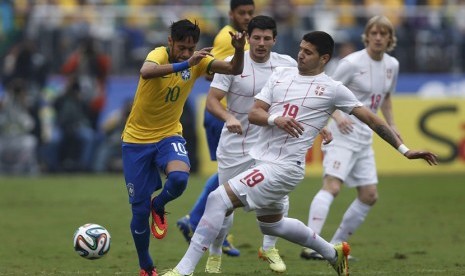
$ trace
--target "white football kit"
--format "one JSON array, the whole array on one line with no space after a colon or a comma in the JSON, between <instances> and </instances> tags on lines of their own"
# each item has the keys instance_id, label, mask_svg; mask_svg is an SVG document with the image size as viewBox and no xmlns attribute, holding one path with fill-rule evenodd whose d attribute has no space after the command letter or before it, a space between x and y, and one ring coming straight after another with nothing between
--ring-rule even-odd
<instances>
[{"instance_id":1,"label":"white football kit","mask_svg":"<svg viewBox=\"0 0 465 276\"><path fill-rule=\"evenodd\" d=\"M351 91L340 82L335 81L324 73L314 76L300 76L297 68L277 68L261 91L255 98L270 104L269 113L281 116L293 117L304 126L304 133L298 138L292 137L282 130L274 126L261 126L258 140L250 150L250 154L256 161L257 165L231 179L229 183L235 193L245 205L244 210L257 210L257 215L274 214L282 210L282 202L286 195L293 190L304 177L305 157L308 150L312 145L319 132L327 123L328 119L335 109L339 109L349 114L354 107L362 106Z\"/></svg>"},{"instance_id":2,"label":"white football kit","mask_svg":"<svg viewBox=\"0 0 465 276\"><path fill-rule=\"evenodd\" d=\"M374 153L372 147L373 135L373 131L365 124L352 115L342 114L344 116L349 116L353 123L353 131L349 134L344 134L340 132L335 121L331 120L327 126L332 133L333 137L333 141L327 145L323 145L324 158L323 165L325 174L331 175L340 178L347 186L352 187L378 183ZM374 61L368 54L366 48L349 55L340 61L332 77L336 80L340 81L345 85L353 92L357 99L361 102L373 112L376 113L388 93L392 94L395 90L399 68L399 62L393 57L385 53L381 61Z\"/></svg>"},{"instance_id":3,"label":"white football kit","mask_svg":"<svg viewBox=\"0 0 465 276\"><path fill-rule=\"evenodd\" d=\"M257 141L260 127L252 124L248 120L248 113L254 102L254 98L260 91L276 67L297 67L297 62L289 56L271 52L270 57L266 62L258 63L252 60L250 56L250 52L246 51L244 57L244 66L242 74L234 76L235 75L216 74L210 86L223 91L226 95L228 112L234 115L234 117L240 121L243 131L242 135L229 132L226 126L223 127L219 143L216 154L218 163L219 184L225 183L234 176L250 167L253 163L253 159L249 155L250 148Z\"/></svg>"}]
</instances>

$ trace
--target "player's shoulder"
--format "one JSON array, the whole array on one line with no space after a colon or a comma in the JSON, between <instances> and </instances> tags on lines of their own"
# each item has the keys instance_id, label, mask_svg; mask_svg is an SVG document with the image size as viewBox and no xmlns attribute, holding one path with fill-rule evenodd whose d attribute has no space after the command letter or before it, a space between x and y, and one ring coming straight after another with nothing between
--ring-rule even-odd
<instances>
[{"instance_id":1,"label":"player's shoulder","mask_svg":"<svg viewBox=\"0 0 465 276\"><path fill-rule=\"evenodd\" d=\"M168 54L168 48L165 46L160 46L153 48L150 52L150 53L155 52L160 53L164 53Z\"/></svg>"},{"instance_id":2,"label":"player's shoulder","mask_svg":"<svg viewBox=\"0 0 465 276\"><path fill-rule=\"evenodd\" d=\"M273 76L274 75L279 78L284 78L290 76L294 76L298 74L298 70L297 67L291 66L282 66L274 68L273 72Z\"/></svg>"},{"instance_id":3,"label":"player's shoulder","mask_svg":"<svg viewBox=\"0 0 465 276\"><path fill-rule=\"evenodd\" d=\"M151 50L148 54L146 60L149 61L153 61L157 60L157 62L168 62L168 48L165 46L160 46Z\"/></svg>"},{"instance_id":4,"label":"player's shoulder","mask_svg":"<svg viewBox=\"0 0 465 276\"><path fill-rule=\"evenodd\" d=\"M387 53L385 53L383 58L384 58L386 63L390 64L396 67L399 67L399 61L393 56Z\"/></svg>"},{"instance_id":5,"label":"player's shoulder","mask_svg":"<svg viewBox=\"0 0 465 276\"><path fill-rule=\"evenodd\" d=\"M344 85L343 84L341 81L335 79L331 76L323 72L320 76L319 74L319 81L326 83L328 85L337 87L336 86Z\"/></svg>"},{"instance_id":6,"label":"player's shoulder","mask_svg":"<svg viewBox=\"0 0 465 276\"><path fill-rule=\"evenodd\" d=\"M277 66L284 67L293 67L297 66L297 63L295 59L288 55L284 54L280 54L275 52L271 52L271 57L270 55L271 62Z\"/></svg>"},{"instance_id":7,"label":"player's shoulder","mask_svg":"<svg viewBox=\"0 0 465 276\"><path fill-rule=\"evenodd\" d=\"M235 32L235 30L232 26L228 25L227 25L220 29L220 30L215 37L215 40L221 40L225 38L230 38L230 36L229 32Z\"/></svg>"},{"instance_id":8,"label":"player's shoulder","mask_svg":"<svg viewBox=\"0 0 465 276\"><path fill-rule=\"evenodd\" d=\"M355 64L361 59L366 56L368 56L366 49L361 49L363 50L356 51L352 53L349 54L343 58L341 59L344 61L349 62L353 64Z\"/></svg>"}]
</instances>

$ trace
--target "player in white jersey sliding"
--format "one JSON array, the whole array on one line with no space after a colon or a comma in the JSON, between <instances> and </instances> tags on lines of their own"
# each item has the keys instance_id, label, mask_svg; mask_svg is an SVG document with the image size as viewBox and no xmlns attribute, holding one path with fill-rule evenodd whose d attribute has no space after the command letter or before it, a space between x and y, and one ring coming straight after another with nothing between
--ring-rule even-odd
<instances>
[{"instance_id":1,"label":"player in white jersey sliding","mask_svg":"<svg viewBox=\"0 0 465 276\"><path fill-rule=\"evenodd\" d=\"M331 204L340 191L343 183L348 187L356 187L358 195L346 211L338 228L330 241L333 244L348 240L349 236L360 226L377 199L377 185L378 181L374 153L372 147L372 141L373 131L365 124L353 115L348 115L337 110L333 115L334 120L330 121L328 128L332 132L334 140L330 144L323 146L324 158L323 163L324 171L323 184L321 189L314 197L309 209L308 226L320 234L328 214ZM353 92L357 99L374 113L380 109L387 123L401 140L400 136L395 126L392 111L391 96L395 90L399 68L399 62L393 57L385 53L394 49L396 42L395 30L390 21L384 16L374 16L367 23L362 39L367 48L351 54L340 61L332 77L345 85ZM323 259L321 255L307 248L302 248L301 257L305 259Z\"/></svg>"},{"instance_id":2,"label":"player in white jersey sliding","mask_svg":"<svg viewBox=\"0 0 465 276\"><path fill-rule=\"evenodd\" d=\"M249 22L247 31L250 50L245 52L244 59L245 66L241 75L232 75L216 74L210 88L207 98L207 110L216 117L225 122L221 134L216 154L218 163L218 169L219 183L225 183L237 174L246 170L252 165L253 160L248 153L253 144L257 141L260 127L249 123L248 118L248 113L254 102L254 96L258 94L276 67L297 67L297 62L288 55L283 55L270 51L276 42L277 30L276 23L271 17L261 15L255 17ZM210 255L207 261L206 271L212 273L221 271L221 242L232 226L233 218L233 213L227 215L219 235L210 247ZM286 266L275 247L277 237L264 235L263 245L259 250L259 256L268 261L271 269L276 272L286 272ZM227 110L221 102L225 96L227 101Z\"/></svg>"},{"instance_id":3,"label":"player in white jersey sliding","mask_svg":"<svg viewBox=\"0 0 465 276\"><path fill-rule=\"evenodd\" d=\"M224 222L226 214L239 207L243 207L247 211L255 210L259 226L263 234L281 237L299 245L310 248L320 253L333 267L339 275L348 275L348 257L350 248L346 241L333 246L299 220L284 216L287 196L305 176L305 156L320 131L327 123L329 117L337 109L353 115L368 125L383 139L409 159L425 159L430 165L437 164L436 155L430 152L409 150L386 123L356 99L353 93L341 83L332 79L324 73L324 67L331 58L335 43L329 34L317 30L304 35L300 45L297 68L277 68L259 94L255 96L256 100L248 116L250 123L262 126L258 140L252 147L250 153L256 163L253 167L239 174L218 188L209 195L204 214L191 240L188 250L176 267L168 271L163 275L191 275L204 252L212 243L218 235Z\"/></svg>"}]
</instances>

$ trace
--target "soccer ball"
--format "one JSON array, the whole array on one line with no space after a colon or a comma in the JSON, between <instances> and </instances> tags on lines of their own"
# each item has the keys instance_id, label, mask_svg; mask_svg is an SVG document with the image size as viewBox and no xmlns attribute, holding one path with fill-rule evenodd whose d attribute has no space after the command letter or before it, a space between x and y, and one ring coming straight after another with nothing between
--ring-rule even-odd
<instances>
[{"instance_id":1,"label":"soccer ball","mask_svg":"<svg viewBox=\"0 0 465 276\"><path fill-rule=\"evenodd\" d=\"M108 231L102 226L97 224L89 223L79 227L74 234L73 241L73 245L76 252L82 257L93 260L100 258L106 254L110 250L111 237Z\"/></svg>"}]
</instances>

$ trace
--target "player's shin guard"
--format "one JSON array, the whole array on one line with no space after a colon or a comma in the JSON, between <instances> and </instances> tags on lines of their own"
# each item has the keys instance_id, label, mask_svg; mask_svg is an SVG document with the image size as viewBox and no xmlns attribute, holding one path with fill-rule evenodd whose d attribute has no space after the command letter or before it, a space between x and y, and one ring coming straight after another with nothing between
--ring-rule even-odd
<instances>
[{"instance_id":1,"label":"player's shin guard","mask_svg":"<svg viewBox=\"0 0 465 276\"><path fill-rule=\"evenodd\" d=\"M213 242L210 247L210 254L213 255L221 255L222 251L223 244L226 237L229 232L230 228L231 228L233 223L234 213L232 213L228 216L226 216L224 220L221 228L216 239Z\"/></svg>"},{"instance_id":2,"label":"player's shin guard","mask_svg":"<svg viewBox=\"0 0 465 276\"><path fill-rule=\"evenodd\" d=\"M168 174L166 182L163 189L154 202L154 206L155 210L164 210L164 206L169 202L177 198L182 195L187 186L189 176L189 172L179 171L173 171Z\"/></svg>"},{"instance_id":3,"label":"player's shin guard","mask_svg":"<svg viewBox=\"0 0 465 276\"><path fill-rule=\"evenodd\" d=\"M205 184L205 185L202 191L189 215L190 215L190 223L194 226L192 227L196 228L205 210L206 202L209 194L217 188L218 188L219 185L218 174L216 173L210 177Z\"/></svg>"}]
</instances>

